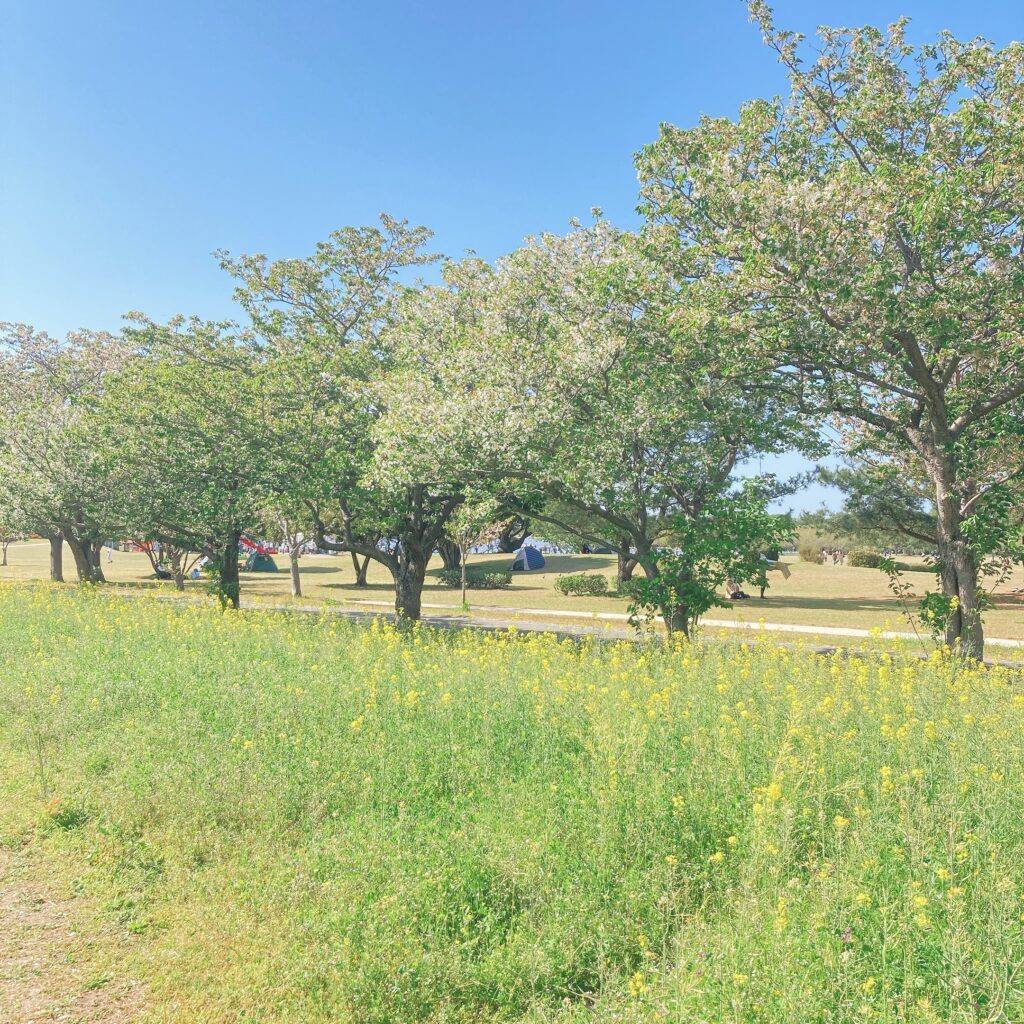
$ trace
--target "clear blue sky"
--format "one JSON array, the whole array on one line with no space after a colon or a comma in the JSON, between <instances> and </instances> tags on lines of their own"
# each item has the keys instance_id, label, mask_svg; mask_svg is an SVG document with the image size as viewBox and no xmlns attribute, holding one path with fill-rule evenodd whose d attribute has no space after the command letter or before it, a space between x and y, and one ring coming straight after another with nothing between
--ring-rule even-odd
<instances>
[{"instance_id":1,"label":"clear blue sky","mask_svg":"<svg viewBox=\"0 0 1024 1024\"><path fill-rule=\"evenodd\" d=\"M437 249L455 256L470 248L491 259L537 230L559 230L597 204L618 223L632 223L637 194L631 154L655 137L661 120L690 125L701 113L732 114L744 99L783 91L785 79L737 0L549 0L434 2L208 0L171 3L13 3L4 5L0 33L0 320L25 321L57 334L78 326L117 329L122 312L138 308L159 319L178 312L231 317L230 284L209 255L214 248L299 256L336 226L370 223L383 210L432 227ZM851 0L844 2L778 0L777 21L810 34L817 24L883 24L908 13L913 39L929 38L942 28L1004 42L1024 36L1022 0Z\"/></svg>"}]
</instances>

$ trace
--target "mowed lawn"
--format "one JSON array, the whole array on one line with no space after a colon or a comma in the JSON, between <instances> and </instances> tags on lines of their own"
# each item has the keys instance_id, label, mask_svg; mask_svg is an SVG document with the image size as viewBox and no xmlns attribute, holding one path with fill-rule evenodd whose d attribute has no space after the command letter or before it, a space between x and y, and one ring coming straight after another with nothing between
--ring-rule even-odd
<instances>
[{"instance_id":1,"label":"mowed lawn","mask_svg":"<svg viewBox=\"0 0 1024 1024\"><path fill-rule=\"evenodd\" d=\"M752 600L736 602L731 609L713 609L709 617L719 620L908 631L911 627L880 570L816 564L787 559L793 575L786 581L778 571L768 574L771 584L766 601L758 599L756 589ZM605 574L614 589L615 561L613 556L591 555L548 556L544 571L515 575L509 589L470 591L470 605L482 614L488 608L583 612L627 613L628 603L624 598L565 597L553 588L558 575L581 572ZM305 602L333 602L350 605L371 601L370 609L383 608L393 602L393 590L387 569L371 562L368 588L356 588L350 556L306 556L300 561ZM1013 594L1014 589L1024 590L1024 570L1018 565L1009 579L998 588L985 619L987 633L995 638L1024 639L1024 593ZM48 544L30 541L10 546L8 567L0 569L0 579L43 579L48 573ZM277 556L278 574L243 574L243 597L277 602L290 600L286 556ZM112 563L102 565L110 581L122 583L153 583L151 566L144 555L115 552ZM459 602L459 591L439 585L436 575L442 563L434 556L424 593L424 603L455 608ZM511 566L511 555L472 556L470 566L504 568ZM919 594L936 585L932 573L910 570L905 576ZM75 572L69 550L65 549L65 577L72 580ZM912 559L907 563L917 570L924 568L920 560ZM171 584L156 584L171 593Z\"/></svg>"},{"instance_id":2,"label":"mowed lawn","mask_svg":"<svg viewBox=\"0 0 1024 1024\"><path fill-rule=\"evenodd\" d=\"M115 601L99 592L32 586L0 586L0 844L26 858L61 891L95 909L92 925L116 944L99 979L67 964L66 990L133 981L142 1021L181 1022L722 1022L1024 1020L1024 815L1024 694L1019 673L967 669L936 654L930 662L826 659L761 645L664 648L418 630L402 637L387 627L264 612L233 614L181 603Z\"/></svg>"}]
</instances>

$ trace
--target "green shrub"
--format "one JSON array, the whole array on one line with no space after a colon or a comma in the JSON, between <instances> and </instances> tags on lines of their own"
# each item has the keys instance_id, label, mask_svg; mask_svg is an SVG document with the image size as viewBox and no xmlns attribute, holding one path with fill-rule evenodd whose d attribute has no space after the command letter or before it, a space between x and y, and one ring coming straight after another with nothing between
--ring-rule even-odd
<instances>
[{"instance_id":1,"label":"green shrub","mask_svg":"<svg viewBox=\"0 0 1024 1024\"><path fill-rule=\"evenodd\" d=\"M801 560L815 564L822 564L823 560L823 549L820 544L808 543L801 543L798 549L798 553Z\"/></svg>"},{"instance_id":2,"label":"green shrub","mask_svg":"<svg viewBox=\"0 0 1024 1024\"><path fill-rule=\"evenodd\" d=\"M851 566L856 567L879 568L883 560L883 556L877 552L866 550L853 550L848 556L847 563Z\"/></svg>"},{"instance_id":3,"label":"green shrub","mask_svg":"<svg viewBox=\"0 0 1024 1024\"><path fill-rule=\"evenodd\" d=\"M467 579L466 584L468 589L502 589L510 586L512 578L511 571L475 569L469 568L467 572ZM438 574L438 578L442 585L452 587L461 587L462 577L460 568L441 570Z\"/></svg>"},{"instance_id":4,"label":"green shrub","mask_svg":"<svg viewBox=\"0 0 1024 1024\"><path fill-rule=\"evenodd\" d=\"M607 595L609 591L607 578L602 575L580 574L559 577L555 582L555 588L565 595L580 596L602 596Z\"/></svg>"}]
</instances>

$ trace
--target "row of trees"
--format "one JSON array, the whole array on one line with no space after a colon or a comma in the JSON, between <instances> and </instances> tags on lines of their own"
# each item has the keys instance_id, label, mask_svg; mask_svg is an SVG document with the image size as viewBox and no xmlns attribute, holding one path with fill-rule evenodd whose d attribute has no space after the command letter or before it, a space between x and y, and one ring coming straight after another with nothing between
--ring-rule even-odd
<instances>
[{"instance_id":1,"label":"row of trees","mask_svg":"<svg viewBox=\"0 0 1024 1024\"><path fill-rule=\"evenodd\" d=\"M815 454L828 423L852 458L920 489L937 551L946 640L978 656L983 648L981 579L988 559L1009 553L1024 479L1024 132L1024 49L951 38L913 50L900 22L886 30L825 30L813 63L802 64L800 38L774 29L768 7L752 2L751 12L789 72L789 97L746 104L736 120L706 118L690 130L669 126L637 158L645 227L625 232L599 218L562 236L541 235L492 265L475 258L441 261L439 284L408 284L410 273L433 262L427 230L384 216L379 226L336 231L302 259L218 255L245 315L243 325L178 318L164 325L134 313L119 336L78 332L59 343L24 326L6 326L0 346L1 517L71 547L80 579L102 579L97 545L115 532L162 540L180 583L189 550L214 554L224 600L238 603L238 538L271 525L295 549L300 535L391 571L399 617L417 619L427 562L438 547L457 560L458 543L485 518L512 539L528 522L617 552L624 576L637 565L637 604L662 611L669 631L687 633L723 578L756 573L756 552L777 543L787 524L767 514L765 482L736 487L736 468L753 455L797 448Z\"/></svg>"}]
</instances>

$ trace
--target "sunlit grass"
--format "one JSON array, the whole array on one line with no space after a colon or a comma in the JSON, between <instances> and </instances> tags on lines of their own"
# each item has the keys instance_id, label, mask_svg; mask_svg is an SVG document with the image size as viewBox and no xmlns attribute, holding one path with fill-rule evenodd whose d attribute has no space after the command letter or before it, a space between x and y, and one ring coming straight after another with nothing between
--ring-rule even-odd
<instances>
[{"instance_id":1,"label":"sunlit grass","mask_svg":"<svg viewBox=\"0 0 1024 1024\"><path fill-rule=\"evenodd\" d=\"M709 615L714 620L728 620L755 625L760 621L818 628L843 627L865 630L908 631L910 627L899 603L889 591L885 575L877 569L854 568L848 565L816 565L792 560L793 577L784 581L779 573L771 573L768 600L737 601L732 608L715 608ZM349 556L305 556L301 562L303 595L300 603L290 597L286 557L279 556L279 573L243 572L243 599L250 603L337 605L383 612L394 605L394 592L387 569L373 562L370 567L370 588L356 588ZM543 621L559 622L550 612L570 612L564 623L578 622L579 613L627 614L629 601L620 597L568 597L555 591L554 584L562 572L602 572L614 586L615 560L612 555L557 555L549 557L543 572L516 573L508 590L471 591L470 602L473 616L516 615L519 608L545 610ZM1024 594L1012 594L1013 589L1024 588L1024 569L1018 566L996 596L995 606L984 614L987 636L1024 640ZM44 540L11 545L9 566L0 569L0 581L43 580L47 578L49 549ZM165 596L173 595L173 586L148 581L154 570L144 555L117 552L112 563L102 559L104 573L113 584L152 587ZM440 586L435 574L442 564L435 555L423 594L424 614L459 613L459 590ZM470 564L506 568L512 563L510 555L474 555ZM919 593L933 583L928 572L911 572L908 578ZM69 581L75 573L71 553L66 549L65 564ZM188 583L189 593L205 594L207 585ZM826 644L846 641L821 637ZM992 656L1002 656L993 647Z\"/></svg>"},{"instance_id":2,"label":"sunlit grass","mask_svg":"<svg viewBox=\"0 0 1024 1024\"><path fill-rule=\"evenodd\" d=\"M709 618L756 624L761 621L810 627L849 627L868 630L906 631L910 629L902 607L889 590L885 575L878 570L791 561L792 575L787 581L778 573L771 574L767 600L739 601L730 609L713 609ZM549 556L544 571L514 575L511 587L503 590L471 591L470 604L475 617L499 614L515 617L515 609L539 609L549 613L572 612L571 623L579 613L605 613L626 616L629 601L618 597L568 597L555 591L554 582L561 574L584 572L605 574L614 590L615 558L609 555ZM305 605L342 605L381 613L394 606L393 586L386 568L371 562L368 588L356 588L350 556L305 556L301 562ZM1024 585L1024 568L1018 566L996 595L995 607L985 613L986 632L988 636L1024 640L1024 593L1011 593ZM9 567L0 568L0 580L44 580L48 573L48 545L44 540L11 545ZM243 599L251 603L291 604L285 556L278 556L279 573L243 573ZM152 570L146 555L117 552L109 564L104 556L103 569L112 583L151 586L170 597L173 585L149 582ZM424 614L450 614L459 612L459 591L441 586L436 576L442 561L434 556L423 594ZM470 565L509 568L511 555L474 555ZM912 571L907 577L919 593L935 583L928 573ZM73 576L73 562L67 548L64 561L69 581ZM190 593L205 593L206 583L188 583ZM920 559L910 561L920 569Z\"/></svg>"},{"instance_id":3,"label":"sunlit grass","mask_svg":"<svg viewBox=\"0 0 1024 1024\"><path fill-rule=\"evenodd\" d=\"M150 986L154 1021L921 1021L1022 1019L1024 691L1010 672L968 669L938 655L925 664L891 657L843 662L757 644L679 648L559 641L551 637L395 631L271 613L232 615L168 602L119 602L86 590L0 587L0 809L4 842L27 843L81 890L102 898L108 916L136 934L131 966Z\"/></svg>"}]
</instances>

